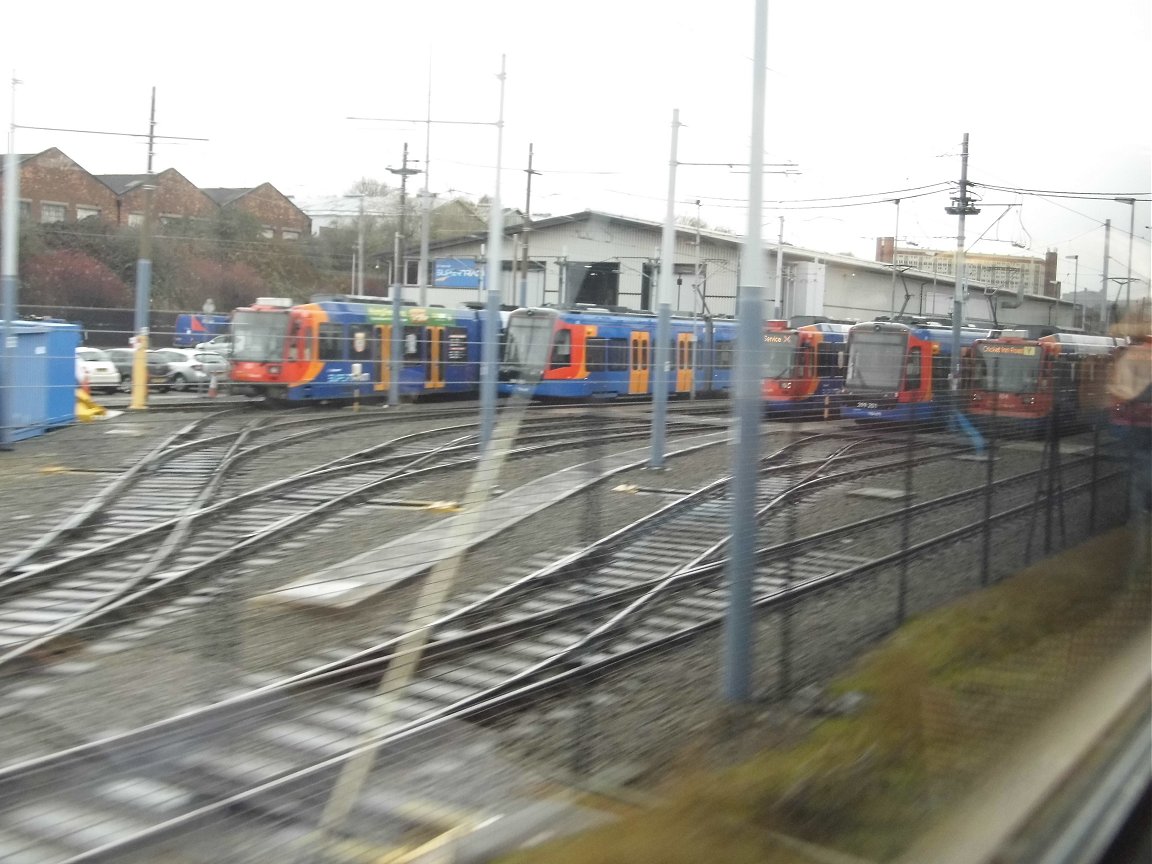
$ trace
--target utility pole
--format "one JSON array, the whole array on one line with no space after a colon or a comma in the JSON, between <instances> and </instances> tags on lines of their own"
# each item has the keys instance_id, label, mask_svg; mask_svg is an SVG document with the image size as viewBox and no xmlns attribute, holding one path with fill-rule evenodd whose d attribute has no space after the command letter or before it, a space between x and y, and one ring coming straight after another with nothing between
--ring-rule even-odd
<instances>
[{"instance_id":1,"label":"utility pole","mask_svg":"<svg viewBox=\"0 0 1152 864\"><path fill-rule=\"evenodd\" d=\"M359 197L358 218L358 233L357 248L358 260L356 272L356 293L359 297L364 295L365 228L365 202L366 193L362 190Z\"/></svg>"},{"instance_id":2,"label":"utility pole","mask_svg":"<svg viewBox=\"0 0 1152 864\"><path fill-rule=\"evenodd\" d=\"M541 173L533 170L533 146L530 142L529 146L526 189L526 201L522 231L523 273L520 283L520 293L519 304L522 308L527 306L527 286L529 275L529 233L531 229L531 197L532 175Z\"/></svg>"},{"instance_id":3,"label":"utility pole","mask_svg":"<svg viewBox=\"0 0 1152 864\"><path fill-rule=\"evenodd\" d=\"M132 394L130 410L142 410L147 408L148 390L147 355L149 339L150 298L152 269L152 235L153 201L155 189L153 160L154 156L156 89L153 85L151 93L151 105L148 138L147 165L147 178L143 187L144 199L143 221L141 227L136 279L134 326L136 341L132 372Z\"/></svg>"},{"instance_id":4,"label":"utility pole","mask_svg":"<svg viewBox=\"0 0 1152 864\"><path fill-rule=\"evenodd\" d=\"M1073 327L1077 327L1076 320L1076 310L1078 295L1078 262L1079 256L1077 254L1064 257L1074 260L1074 275L1073 306ZM1079 325L1080 329L1084 329L1083 319Z\"/></svg>"},{"instance_id":5,"label":"utility pole","mask_svg":"<svg viewBox=\"0 0 1152 864\"><path fill-rule=\"evenodd\" d=\"M499 306L501 297L503 262L502 244L504 228L500 197L503 141L506 74L506 57L502 55L499 76L499 118L496 124L497 140L495 183L488 216L488 257L486 275L486 303L483 332L480 392L480 453L488 451L493 442L497 397L498 357L500 322Z\"/></svg>"},{"instance_id":6,"label":"utility pole","mask_svg":"<svg viewBox=\"0 0 1152 864\"><path fill-rule=\"evenodd\" d=\"M1103 334L1107 336L1111 321L1110 307L1108 295L1110 244L1110 234L1111 220L1106 218L1105 227L1105 238L1104 253L1102 275L1102 284L1104 308L1103 325Z\"/></svg>"},{"instance_id":7,"label":"utility pole","mask_svg":"<svg viewBox=\"0 0 1152 864\"><path fill-rule=\"evenodd\" d=\"M785 313L783 288L782 281L782 263L784 216L780 214L779 219L778 241L775 268L775 278L776 286L775 290L779 313L778 317L783 319L787 317ZM773 312L775 313L777 308L774 304ZM774 313L773 317L777 317Z\"/></svg>"},{"instance_id":8,"label":"utility pole","mask_svg":"<svg viewBox=\"0 0 1152 864\"><path fill-rule=\"evenodd\" d=\"M1126 279L1126 300L1125 309L1126 315L1129 315L1131 308L1132 258L1134 235L1134 225L1135 201L1135 197L1115 197L1116 201L1129 204L1130 208L1130 224L1128 240L1128 249Z\"/></svg>"},{"instance_id":9,"label":"utility pole","mask_svg":"<svg viewBox=\"0 0 1152 864\"><path fill-rule=\"evenodd\" d=\"M660 270L657 291L657 318L652 385L653 401L653 416L651 434L651 450L648 467L658 469L663 467L667 420L668 385L671 350L671 296L674 276L675 228L674 219L678 132L680 126L678 109L674 109L672 117L671 150L669 165L669 180L666 213L662 234Z\"/></svg>"},{"instance_id":10,"label":"utility pole","mask_svg":"<svg viewBox=\"0 0 1152 864\"><path fill-rule=\"evenodd\" d=\"M400 375L402 363L402 295L404 280L402 250L405 243L404 237L406 208L406 184L409 176L421 173L419 169L408 167L408 145L406 141L403 146L402 165L400 169L387 168L389 172L400 176L400 200L398 226L394 239L394 256L393 279L391 291L392 325L389 349L390 355L389 393L388 404L393 407L398 406L400 401Z\"/></svg>"},{"instance_id":11,"label":"utility pole","mask_svg":"<svg viewBox=\"0 0 1152 864\"><path fill-rule=\"evenodd\" d=\"M727 702L746 705L752 697L753 589L756 563L758 466L762 406L764 255L762 231L768 8L767 0L755 0L749 180L747 210L747 232L741 252L738 309L738 327L733 375L733 442L731 448L731 479L729 483L730 540L727 576L729 591L724 633L724 691Z\"/></svg>"},{"instance_id":12,"label":"utility pole","mask_svg":"<svg viewBox=\"0 0 1152 864\"><path fill-rule=\"evenodd\" d=\"M0 450L11 450L14 438L14 422L13 399L15 382L14 363L16 344L14 321L17 313L18 276L20 164L15 149L15 116L16 86L21 83L13 73L11 89L10 125L4 175L3 222L2 249L0 253L0 288L3 297L0 306L0 344L0 444Z\"/></svg>"},{"instance_id":13,"label":"utility pole","mask_svg":"<svg viewBox=\"0 0 1152 864\"><path fill-rule=\"evenodd\" d=\"M433 60L429 56L428 83L426 105L425 132L424 181L420 195L421 203L421 220L420 255L418 267L419 299L420 305L425 308L428 304L428 292L430 281L429 272L430 222L431 200L429 196L430 152L431 109L432 89L431 64Z\"/></svg>"},{"instance_id":14,"label":"utility pole","mask_svg":"<svg viewBox=\"0 0 1152 864\"><path fill-rule=\"evenodd\" d=\"M895 228L893 239L890 265L892 269L890 314L890 319L894 321L896 314L896 309L895 305L896 297L896 250L898 242L899 215L900 213L900 198L894 199L896 209Z\"/></svg>"},{"instance_id":15,"label":"utility pole","mask_svg":"<svg viewBox=\"0 0 1152 864\"><path fill-rule=\"evenodd\" d=\"M958 216L958 225L954 298L953 306L952 339L951 389L954 407L958 408L958 400L961 377L961 332L966 292L966 275L964 251L965 235L965 216L978 214L980 210L973 205L968 195L967 169L969 133L963 134L961 174L958 197L953 198L953 205L946 208L946 213ZM893 260L895 257L895 239L893 249Z\"/></svg>"}]
</instances>

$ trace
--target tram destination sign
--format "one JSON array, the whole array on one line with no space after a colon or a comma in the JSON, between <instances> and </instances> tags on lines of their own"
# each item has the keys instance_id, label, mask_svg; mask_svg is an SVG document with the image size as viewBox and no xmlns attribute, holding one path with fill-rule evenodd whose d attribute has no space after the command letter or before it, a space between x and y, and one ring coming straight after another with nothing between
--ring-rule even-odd
<instances>
[{"instance_id":1,"label":"tram destination sign","mask_svg":"<svg viewBox=\"0 0 1152 864\"><path fill-rule=\"evenodd\" d=\"M1037 346L1015 345L981 345L981 352L986 355L991 354L1026 356L1036 356L1038 350Z\"/></svg>"}]
</instances>

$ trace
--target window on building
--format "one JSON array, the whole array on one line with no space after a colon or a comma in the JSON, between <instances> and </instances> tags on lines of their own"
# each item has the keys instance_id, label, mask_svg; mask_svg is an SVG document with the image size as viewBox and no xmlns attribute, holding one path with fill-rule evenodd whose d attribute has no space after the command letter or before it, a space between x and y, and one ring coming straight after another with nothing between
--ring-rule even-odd
<instances>
[{"instance_id":1,"label":"window on building","mask_svg":"<svg viewBox=\"0 0 1152 864\"><path fill-rule=\"evenodd\" d=\"M19 217L26 219L31 219L31 202L26 200L21 200L19 203Z\"/></svg>"},{"instance_id":2,"label":"window on building","mask_svg":"<svg viewBox=\"0 0 1152 864\"><path fill-rule=\"evenodd\" d=\"M299 231L289 230L282 230L282 239L287 240L298 240L300 236Z\"/></svg>"},{"instance_id":3,"label":"window on building","mask_svg":"<svg viewBox=\"0 0 1152 864\"><path fill-rule=\"evenodd\" d=\"M40 221L45 224L61 222L65 221L66 213L66 206L62 204L42 203Z\"/></svg>"},{"instance_id":4,"label":"window on building","mask_svg":"<svg viewBox=\"0 0 1152 864\"><path fill-rule=\"evenodd\" d=\"M404 263L404 285L419 285L419 260L406 260Z\"/></svg>"},{"instance_id":5,"label":"window on building","mask_svg":"<svg viewBox=\"0 0 1152 864\"><path fill-rule=\"evenodd\" d=\"M101 212L99 208L77 205L76 209L77 221L81 221L85 219L94 217L99 218Z\"/></svg>"},{"instance_id":6,"label":"window on building","mask_svg":"<svg viewBox=\"0 0 1152 864\"><path fill-rule=\"evenodd\" d=\"M274 229L270 226L262 226L261 232L261 236L265 239L273 239L275 234Z\"/></svg>"},{"instance_id":7,"label":"window on building","mask_svg":"<svg viewBox=\"0 0 1152 864\"><path fill-rule=\"evenodd\" d=\"M129 213L127 223L131 227L141 227L144 221L144 217L142 213Z\"/></svg>"}]
</instances>

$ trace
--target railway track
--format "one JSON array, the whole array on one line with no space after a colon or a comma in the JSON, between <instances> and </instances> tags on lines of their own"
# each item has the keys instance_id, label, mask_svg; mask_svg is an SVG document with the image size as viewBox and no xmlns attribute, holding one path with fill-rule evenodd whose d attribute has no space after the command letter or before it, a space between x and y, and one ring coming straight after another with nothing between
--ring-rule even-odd
<instances>
[{"instance_id":1,"label":"railway track","mask_svg":"<svg viewBox=\"0 0 1152 864\"><path fill-rule=\"evenodd\" d=\"M326 424L318 430L303 420L277 427L271 439L246 445L252 427L211 437L227 443L195 447L195 460L174 460L176 479L170 472L153 484L139 484L108 509L109 520L63 549L51 543L39 558L25 556L19 565L0 571L8 576L0 584L0 673L19 662L50 659L54 648L74 649L82 641L197 590L223 566L253 551L284 557L292 550L270 551L272 542L362 501L444 471L470 466L477 459L473 423L405 435L340 457L286 478L209 503L236 465L251 454L332 431ZM649 434L641 419L622 421L613 432L601 417L575 423L571 417L544 417L521 435L513 455L526 456L581 444L592 430L602 442L634 440ZM174 483L186 492L164 499L170 506L141 509L163 489ZM210 590L193 603L181 604L185 613L211 597ZM191 471L203 484L187 482Z\"/></svg>"},{"instance_id":2,"label":"railway track","mask_svg":"<svg viewBox=\"0 0 1152 864\"><path fill-rule=\"evenodd\" d=\"M299 674L268 687L141 730L0 770L0 850L38 855L29 861L117 860L137 849L143 861L153 845L240 812L248 825L263 824L288 857L301 831L284 831L285 825L314 825L321 795L352 755L425 743L457 719L506 711L577 678L717 626L726 602L719 586L727 521L721 484L712 484L595 543L506 579L479 596L459 595L439 616L417 674L403 692L370 697L363 689L394 662L404 633L334 662L306 660ZM892 561L823 551L829 545L786 539L777 518L787 503L851 476L894 469L890 446L837 442L834 452L766 467L758 485L764 550L756 576L757 604L771 604ZM395 839L397 816L378 789L369 787L347 830L380 843ZM901 518L903 507L829 532L841 538ZM950 517L951 528L919 545L948 543L974 529ZM963 489L943 499L915 504L923 511L942 510L973 495ZM1003 509L998 516L1027 511L1029 501ZM1005 488L1020 488L1021 475L1000 480ZM851 454L852 467L831 470ZM788 452L813 443L799 441Z\"/></svg>"}]
</instances>

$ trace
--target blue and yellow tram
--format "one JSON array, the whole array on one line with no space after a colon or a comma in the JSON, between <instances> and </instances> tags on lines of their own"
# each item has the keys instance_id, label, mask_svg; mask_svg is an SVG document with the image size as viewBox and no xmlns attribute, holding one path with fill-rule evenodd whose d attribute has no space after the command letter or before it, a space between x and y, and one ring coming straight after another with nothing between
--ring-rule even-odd
<instances>
[{"instance_id":1,"label":"blue and yellow tram","mask_svg":"<svg viewBox=\"0 0 1152 864\"><path fill-rule=\"evenodd\" d=\"M841 395L841 415L846 418L860 420L880 420L900 422L937 421L943 417L949 404L953 330L945 326L910 326L899 322L882 321L857 324L851 327L848 336L848 361L844 389ZM961 350L965 355L976 340L993 336L993 331L962 327L960 334Z\"/></svg>"},{"instance_id":2,"label":"blue and yellow tram","mask_svg":"<svg viewBox=\"0 0 1152 864\"><path fill-rule=\"evenodd\" d=\"M762 393L766 412L769 416L782 414L830 417L837 409L837 398L843 388L846 340L850 325L836 323L820 323L789 329L785 321L768 321L764 329L765 359Z\"/></svg>"},{"instance_id":3,"label":"blue and yellow tram","mask_svg":"<svg viewBox=\"0 0 1152 864\"><path fill-rule=\"evenodd\" d=\"M232 317L233 342L231 379L236 387L279 401L339 400L380 396L388 392L391 376L392 307L387 299L358 296L317 295L311 303L296 305L277 298L259 298L254 305L235 310ZM403 396L476 392L478 385L483 314L475 310L402 306L401 311L402 349L399 385Z\"/></svg>"},{"instance_id":4,"label":"blue and yellow tram","mask_svg":"<svg viewBox=\"0 0 1152 864\"><path fill-rule=\"evenodd\" d=\"M533 395L538 398L584 399L652 395L657 317L653 314L590 306L523 308L509 314L500 376L502 393L511 393L518 387L534 385ZM730 390L736 321L725 318L672 316L671 323L671 358L668 380L669 394L721 394Z\"/></svg>"}]
</instances>

